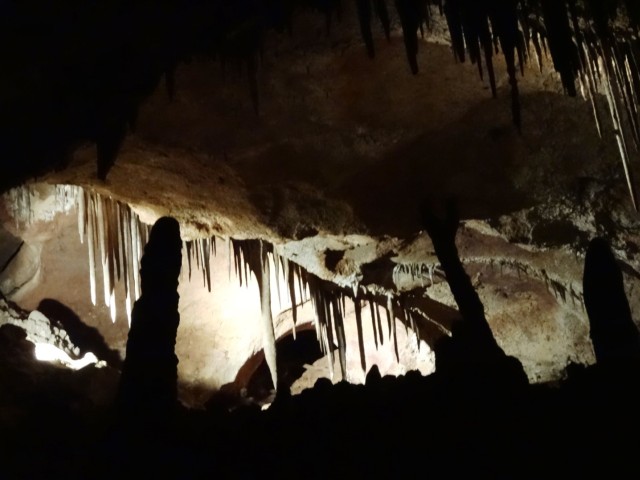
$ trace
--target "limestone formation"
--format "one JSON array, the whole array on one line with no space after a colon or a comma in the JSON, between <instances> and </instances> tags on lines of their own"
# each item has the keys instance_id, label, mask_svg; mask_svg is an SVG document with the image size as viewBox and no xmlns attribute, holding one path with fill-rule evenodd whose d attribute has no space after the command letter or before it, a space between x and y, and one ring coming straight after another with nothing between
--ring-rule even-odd
<instances>
[{"instance_id":1,"label":"limestone formation","mask_svg":"<svg viewBox=\"0 0 640 480\"><path fill-rule=\"evenodd\" d=\"M118 397L119 406L124 414L131 419L142 416L160 421L163 415L168 415L177 407L177 368L178 360L175 354L175 344L179 321L178 305L179 297L177 291L181 262L181 253L182 245L178 223L173 218L163 217L156 222L149 235L149 240L145 247L140 269L141 283L141 296L134 304L125 360L123 365Z\"/></svg>"}]
</instances>

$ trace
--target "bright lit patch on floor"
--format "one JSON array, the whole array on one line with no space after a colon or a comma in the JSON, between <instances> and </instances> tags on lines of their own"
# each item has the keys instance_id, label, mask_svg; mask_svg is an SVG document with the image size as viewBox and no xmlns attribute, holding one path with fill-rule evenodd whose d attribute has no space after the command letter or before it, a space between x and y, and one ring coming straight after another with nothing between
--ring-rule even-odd
<instances>
[{"instance_id":1,"label":"bright lit patch on floor","mask_svg":"<svg viewBox=\"0 0 640 480\"><path fill-rule=\"evenodd\" d=\"M51 344L41 343L35 343L35 355L37 360L42 361L59 364L74 370L79 370L89 365L93 364L98 368L105 366L105 362L99 361L93 353L89 352L85 354L83 358L73 360L67 353Z\"/></svg>"}]
</instances>

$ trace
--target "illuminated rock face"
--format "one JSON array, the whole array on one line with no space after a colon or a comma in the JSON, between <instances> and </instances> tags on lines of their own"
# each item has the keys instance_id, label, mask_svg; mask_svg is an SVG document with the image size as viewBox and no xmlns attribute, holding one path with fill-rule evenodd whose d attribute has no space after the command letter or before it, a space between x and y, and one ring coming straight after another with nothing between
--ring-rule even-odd
<instances>
[{"instance_id":1,"label":"illuminated rock face","mask_svg":"<svg viewBox=\"0 0 640 480\"><path fill-rule=\"evenodd\" d=\"M464 223L457 239L462 260L483 302L495 338L506 353L520 358L531 381L558 379L568 362L591 363L594 359L582 297L582 269L587 242L595 235L606 236L626 268L624 277L633 317L638 319L638 219L632 211L615 144L599 140L588 102L564 97L555 73L528 67L519 82L523 130L520 136L512 126L508 78L500 59L496 59L496 101L478 79L476 66L455 64L449 45L419 43L420 76L409 75L401 30L391 28L389 44L374 34L376 61L369 61L348 20L326 37L314 27L300 29L289 42L272 35L266 39L270 46L259 69L260 113L256 116L243 75L198 57L174 71L177 89L171 102L161 86L140 106L136 132L127 138L106 183L95 180L95 150L81 147L65 170L44 177L49 184L75 185L130 206L144 226L167 214L179 220L184 241L218 238L217 255L210 256L211 293L193 255L191 279L185 254L179 288L181 323L177 338L178 371L183 397L201 404L211 391L230 385L240 390L252 375L246 361L264 350L261 297L255 277L240 289L227 239L260 239L319 279L375 299L381 309L382 334L389 335L384 311L389 295L398 305L396 331L413 321L421 339L430 345L448 332L458 313L428 238L422 232L418 210L424 199L457 198ZM1 289L26 309L35 309L44 298L55 299L73 309L83 322L98 329L110 348L123 355L128 328L126 291L135 291L135 261L127 265L127 285L114 274L103 275L102 245L93 238L95 269L90 269L87 223L83 245L78 237L75 207L54 208L56 197L41 184L30 211L23 196L9 197L4 206L32 213L32 225L15 227L14 214L3 216L4 226L26 242L0 276ZM394 365L393 341L377 352L370 308L363 306L366 366L388 364L388 372L433 368L430 350L413 351L408 332L404 360ZM289 334L293 321L286 280L270 282L274 340ZM346 361L356 380L363 377L354 309L345 307ZM332 362L325 358L302 376L312 385L312 371L341 371L339 354ZM308 301L298 309L298 325L307 329L318 316ZM130 241L115 214L115 241L139 250L144 240ZM605 136L614 132L606 119L600 125ZM91 305L91 271L97 306ZM315 26L313 19L302 16L303 25ZM118 270L107 262L106 272Z\"/></svg>"},{"instance_id":2,"label":"illuminated rock face","mask_svg":"<svg viewBox=\"0 0 640 480\"><path fill-rule=\"evenodd\" d=\"M415 336L418 331L413 313L402 301L391 296L374 296L352 284L347 290L320 279L295 263L277 254L269 243L258 241L227 241L216 238L184 242L179 290L181 298L180 311L184 319L178 332L176 352L180 359L179 370L183 401L202 403L211 392L224 386L237 393L245 387L258 365L244 362L270 345L274 352L275 340L294 333L298 329L314 329L327 356L320 367L311 367L300 385L311 386L319 376L362 383L366 371L375 363L384 374L401 374L417 368L425 374L433 372L433 358L429 345ZM48 211L42 218L35 214L25 216L29 221L21 225L27 234L43 228L42 221L48 221L57 241L38 239L43 255L35 260L47 275L36 279L15 296L27 304L45 296L76 302L76 312L69 310L68 314L83 316L104 335L108 342L123 351L124 340L127 336L127 293L134 291L132 278L123 265L138 268L139 260L131 257L132 249L128 243L116 241L123 235L116 220L131 217L127 207L97 196L89 195L80 189L48 188L43 185L31 192L31 209ZM269 274L270 282L264 287L271 300L266 306L272 313L268 319L273 329L273 340L265 338L263 314L265 306L256 277ZM84 273L83 288L71 295L64 278L74 271ZM58 199L76 195L76 206L66 206L60 201L51 201L47 192ZM86 210L83 206L99 204L102 214L75 215ZM116 366L121 362L103 349L104 359ZM88 234L83 245L78 242L88 231L87 223L97 234ZM96 289L102 292L104 286L105 295L95 305ZM54 300L39 301L38 308L47 308ZM114 273L118 268L122 274L118 279ZM47 210L41 203L55 205ZM356 310L354 300L355 290L358 294ZM270 265L268 272L261 258ZM147 233L149 228L135 226ZM81 235L71 231L78 229Z\"/></svg>"}]
</instances>

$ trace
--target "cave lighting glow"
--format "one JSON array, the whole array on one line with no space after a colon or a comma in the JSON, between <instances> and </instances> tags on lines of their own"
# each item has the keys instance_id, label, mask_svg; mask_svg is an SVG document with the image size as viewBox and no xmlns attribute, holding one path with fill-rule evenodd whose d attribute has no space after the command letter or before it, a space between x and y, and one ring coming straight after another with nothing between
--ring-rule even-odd
<instances>
[{"instance_id":1,"label":"cave lighting glow","mask_svg":"<svg viewBox=\"0 0 640 480\"><path fill-rule=\"evenodd\" d=\"M91 352L87 352L82 359L72 359L67 353L51 344L43 343L37 342L39 343L35 343L35 356L37 360L45 362L61 364L73 370L79 370L89 365L95 364L97 368L103 367L102 362L99 362L96 356Z\"/></svg>"}]
</instances>

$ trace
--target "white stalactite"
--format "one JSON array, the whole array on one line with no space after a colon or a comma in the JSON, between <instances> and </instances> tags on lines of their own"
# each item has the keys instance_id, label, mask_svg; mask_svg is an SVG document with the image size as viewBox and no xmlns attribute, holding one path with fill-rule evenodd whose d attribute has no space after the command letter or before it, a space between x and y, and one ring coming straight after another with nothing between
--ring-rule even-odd
<instances>
[{"instance_id":1,"label":"white stalactite","mask_svg":"<svg viewBox=\"0 0 640 480\"><path fill-rule=\"evenodd\" d=\"M265 356L271 375L274 387L277 391L278 386L276 348L276 342L271 309L271 295L270 272L269 262L267 254L263 252L261 247L259 254L261 266L260 279L261 306L262 312L263 338L263 347L265 352Z\"/></svg>"},{"instance_id":2,"label":"white stalactite","mask_svg":"<svg viewBox=\"0 0 640 480\"><path fill-rule=\"evenodd\" d=\"M366 364L366 359L364 343L363 331L361 309L361 304L359 298L354 298L354 303L356 322L357 329L359 350L361 362L361 366L364 373L367 371Z\"/></svg>"},{"instance_id":3,"label":"white stalactite","mask_svg":"<svg viewBox=\"0 0 640 480\"><path fill-rule=\"evenodd\" d=\"M87 229L88 233L87 238L87 243L89 255L90 290L91 301L94 306L96 305L96 281L95 274L96 276L95 248L96 244L95 231L95 226L94 217L92 213L90 213L87 219ZM90 212L93 212L94 204L94 200L86 196L86 205Z\"/></svg>"},{"instance_id":4,"label":"white stalactite","mask_svg":"<svg viewBox=\"0 0 640 480\"><path fill-rule=\"evenodd\" d=\"M110 312L112 323L115 323L116 319L116 309L115 292L113 291L111 292L110 301Z\"/></svg>"},{"instance_id":5,"label":"white stalactite","mask_svg":"<svg viewBox=\"0 0 640 480\"><path fill-rule=\"evenodd\" d=\"M331 307L333 312L334 322L336 326L336 335L338 343L339 358L342 378L344 380L348 380L346 357L346 341L344 327L343 316L339 306L339 300L334 297L331 300Z\"/></svg>"},{"instance_id":6,"label":"white stalactite","mask_svg":"<svg viewBox=\"0 0 640 480\"><path fill-rule=\"evenodd\" d=\"M125 306L128 320L130 325L132 304L140 295L139 269L143 246L146 241L148 230L128 206L105 196L87 191L79 187L70 187L64 186L56 189L58 201L67 209L67 204L74 198L78 214L78 229L81 240L87 239L86 243L88 252L90 293L92 304L96 306L96 278L98 263L102 269L104 296L105 305L109 308L111 320L115 322L117 315L116 283L121 280L124 284Z\"/></svg>"},{"instance_id":7,"label":"white stalactite","mask_svg":"<svg viewBox=\"0 0 640 480\"><path fill-rule=\"evenodd\" d=\"M393 299L391 295L388 295L387 300L387 314L390 319L391 330L391 334L393 338L394 350L398 362L400 361L398 345L397 339L396 322L393 305Z\"/></svg>"},{"instance_id":8,"label":"white stalactite","mask_svg":"<svg viewBox=\"0 0 640 480\"><path fill-rule=\"evenodd\" d=\"M84 192L79 191L77 194L77 203L78 225L78 230L81 243L84 243L85 229L87 224L86 213L86 198Z\"/></svg>"}]
</instances>

